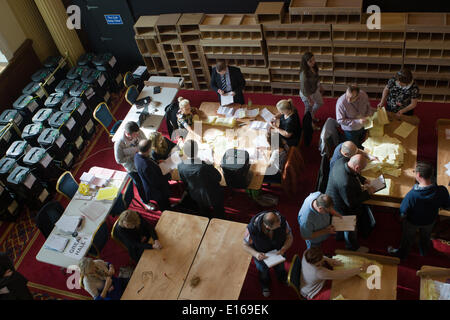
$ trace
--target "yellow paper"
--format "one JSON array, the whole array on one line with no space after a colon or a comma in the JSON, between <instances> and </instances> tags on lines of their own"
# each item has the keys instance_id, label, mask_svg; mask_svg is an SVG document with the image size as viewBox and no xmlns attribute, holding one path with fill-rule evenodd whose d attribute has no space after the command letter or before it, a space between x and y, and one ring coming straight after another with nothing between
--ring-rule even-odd
<instances>
[{"instance_id":1,"label":"yellow paper","mask_svg":"<svg viewBox=\"0 0 450 320\"><path fill-rule=\"evenodd\" d=\"M383 174L387 174L395 177L399 177L400 176L402 171L401 170L399 167L398 169L392 168L385 168L382 170Z\"/></svg>"},{"instance_id":2,"label":"yellow paper","mask_svg":"<svg viewBox=\"0 0 450 320\"><path fill-rule=\"evenodd\" d=\"M376 113L377 117L377 121L379 125L385 125L390 123L390 121L389 121L385 107L381 107L383 108L378 109Z\"/></svg>"},{"instance_id":3,"label":"yellow paper","mask_svg":"<svg viewBox=\"0 0 450 320\"><path fill-rule=\"evenodd\" d=\"M380 268L381 272L383 267L381 264L376 261L367 259L368 258L358 256L348 255L337 255L332 258L338 260L342 262L342 266L334 266L334 270L344 270L361 267L362 264L367 263L371 264L372 265L376 265ZM369 274L365 272L361 272L359 275L362 279L367 280L371 274Z\"/></svg>"},{"instance_id":4,"label":"yellow paper","mask_svg":"<svg viewBox=\"0 0 450 320\"><path fill-rule=\"evenodd\" d=\"M369 135L372 137L380 137L384 135L384 126L378 125L374 125L369 131Z\"/></svg>"},{"instance_id":5,"label":"yellow paper","mask_svg":"<svg viewBox=\"0 0 450 320\"><path fill-rule=\"evenodd\" d=\"M119 188L112 186L114 187L102 188L98 191L98 193L96 199L96 200L100 201L105 200L114 200L117 196L119 190L117 189Z\"/></svg>"},{"instance_id":6,"label":"yellow paper","mask_svg":"<svg viewBox=\"0 0 450 320\"><path fill-rule=\"evenodd\" d=\"M406 122L402 122L402 123L394 132L394 134L401 136L403 138L407 138L412 132L416 127L416 126L409 124L411 123Z\"/></svg>"},{"instance_id":7,"label":"yellow paper","mask_svg":"<svg viewBox=\"0 0 450 320\"><path fill-rule=\"evenodd\" d=\"M366 119L364 123L364 129L368 130L372 128L374 126L374 122L372 117L370 117Z\"/></svg>"},{"instance_id":8,"label":"yellow paper","mask_svg":"<svg viewBox=\"0 0 450 320\"><path fill-rule=\"evenodd\" d=\"M216 122L217 116L208 116L206 120L203 120L203 123L208 124L214 124L215 120Z\"/></svg>"},{"instance_id":9,"label":"yellow paper","mask_svg":"<svg viewBox=\"0 0 450 320\"><path fill-rule=\"evenodd\" d=\"M343 294L339 294L338 296L331 300L347 300L341 295Z\"/></svg>"},{"instance_id":10,"label":"yellow paper","mask_svg":"<svg viewBox=\"0 0 450 320\"><path fill-rule=\"evenodd\" d=\"M229 127L234 127L236 124L236 119L234 118L217 118L215 122L215 125L217 125Z\"/></svg>"}]
</instances>

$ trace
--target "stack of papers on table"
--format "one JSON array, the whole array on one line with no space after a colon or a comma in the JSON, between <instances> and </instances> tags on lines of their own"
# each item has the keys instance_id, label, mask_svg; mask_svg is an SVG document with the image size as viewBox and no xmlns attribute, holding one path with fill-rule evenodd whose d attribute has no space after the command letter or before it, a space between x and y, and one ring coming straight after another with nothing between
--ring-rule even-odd
<instances>
[{"instance_id":1,"label":"stack of papers on table","mask_svg":"<svg viewBox=\"0 0 450 320\"><path fill-rule=\"evenodd\" d=\"M237 110L236 111L234 115L234 118L241 119L246 117L247 115L247 109L245 108L241 108Z\"/></svg>"},{"instance_id":2,"label":"stack of papers on table","mask_svg":"<svg viewBox=\"0 0 450 320\"><path fill-rule=\"evenodd\" d=\"M378 158L378 161L372 161L368 167L363 172L372 171L376 172L381 171L382 173L389 174L395 176L401 176L401 170L399 170L402 166L404 162L404 156L406 152L401 143L398 139L390 137L387 134L382 137L369 137L363 144L365 151Z\"/></svg>"},{"instance_id":3,"label":"stack of papers on table","mask_svg":"<svg viewBox=\"0 0 450 320\"><path fill-rule=\"evenodd\" d=\"M234 102L234 98L230 93L226 93L228 94L221 95L221 105L224 106L231 104L235 103Z\"/></svg>"},{"instance_id":4,"label":"stack of papers on table","mask_svg":"<svg viewBox=\"0 0 450 320\"><path fill-rule=\"evenodd\" d=\"M394 134L401 136L403 138L407 138L412 132L416 127L417 126L412 125L407 122L402 122L402 123L394 132Z\"/></svg>"},{"instance_id":5,"label":"stack of papers on table","mask_svg":"<svg viewBox=\"0 0 450 320\"><path fill-rule=\"evenodd\" d=\"M270 112L267 108L264 108L261 112L261 116L265 121L270 123L275 116L275 115Z\"/></svg>"},{"instance_id":6,"label":"stack of papers on table","mask_svg":"<svg viewBox=\"0 0 450 320\"><path fill-rule=\"evenodd\" d=\"M450 283L445 283L427 278L429 279L423 279L424 283L424 294L425 300L450 300Z\"/></svg>"},{"instance_id":7,"label":"stack of papers on table","mask_svg":"<svg viewBox=\"0 0 450 320\"><path fill-rule=\"evenodd\" d=\"M104 188L99 189L96 199L98 201L105 201L103 200L109 201L113 201L117 196L119 191L117 187L113 186L112 187Z\"/></svg>"},{"instance_id":8,"label":"stack of papers on table","mask_svg":"<svg viewBox=\"0 0 450 320\"><path fill-rule=\"evenodd\" d=\"M90 172L92 174L96 177L101 179L110 180L113 176L115 172L114 170L103 168L96 167L96 168L91 169Z\"/></svg>"},{"instance_id":9,"label":"stack of papers on table","mask_svg":"<svg viewBox=\"0 0 450 320\"><path fill-rule=\"evenodd\" d=\"M55 225L59 230L66 233L73 234L77 229L82 219L82 217L78 216L69 216L63 215L58 221Z\"/></svg>"},{"instance_id":10,"label":"stack of papers on table","mask_svg":"<svg viewBox=\"0 0 450 320\"><path fill-rule=\"evenodd\" d=\"M334 258L332 259L336 259L343 263L342 264L341 266L334 266L333 269L336 270L345 270L362 267L361 266L362 264L367 262L371 264L371 265L375 265L379 267L382 272L383 267L381 264L376 261L367 259L368 258L358 256L350 255L337 255L332 257ZM361 272L359 275L362 279L366 280L372 275L365 272Z\"/></svg>"},{"instance_id":11,"label":"stack of papers on table","mask_svg":"<svg viewBox=\"0 0 450 320\"><path fill-rule=\"evenodd\" d=\"M265 264L270 268L274 266L284 262L286 259L281 255L277 255L278 250L273 250L264 254L269 258L264 259Z\"/></svg>"},{"instance_id":12,"label":"stack of papers on table","mask_svg":"<svg viewBox=\"0 0 450 320\"><path fill-rule=\"evenodd\" d=\"M247 117L253 118L259 115L259 109L257 108L258 109L248 110L247 111Z\"/></svg>"},{"instance_id":13,"label":"stack of papers on table","mask_svg":"<svg viewBox=\"0 0 450 320\"><path fill-rule=\"evenodd\" d=\"M336 231L353 231L355 230L356 222L356 215L351 215L353 216L347 216L339 217L333 216L332 219L332 224L334 227Z\"/></svg>"},{"instance_id":14,"label":"stack of papers on table","mask_svg":"<svg viewBox=\"0 0 450 320\"><path fill-rule=\"evenodd\" d=\"M109 180L100 178L98 177L93 177L95 178L91 181L90 185L95 188L95 187L102 188L104 187L108 184Z\"/></svg>"},{"instance_id":15,"label":"stack of papers on table","mask_svg":"<svg viewBox=\"0 0 450 320\"><path fill-rule=\"evenodd\" d=\"M84 172L80 178L80 181L87 184L91 184L95 178L95 176L93 174Z\"/></svg>"},{"instance_id":16,"label":"stack of papers on table","mask_svg":"<svg viewBox=\"0 0 450 320\"><path fill-rule=\"evenodd\" d=\"M385 107L382 107L375 112L374 117L375 122L379 125L385 125L390 123Z\"/></svg>"},{"instance_id":17,"label":"stack of papers on table","mask_svg":"<svg viewBox=\"0 0 450 320\"><path fill-rule=\"evenodd\" d=\"M268 130L270 127L271 126L267 123L259 121L252 121L250 125L250 129L259 130Z\"/></svg>"},{"instance_id":18,"label":"stack of papers on table","mask_svg":"<svg viewBox=\"0 0 450 320\"><path fill-rule=\"evenodd\" d=\"M234 109L230 107L220 106L217 112L218 115L223 115L227 117L233 117L234 111Z\"/></svg>"},{"instance_id":19,"label":"stack of papers on table","mask_svg":"<svg viewBox=\"0 0 450 320\"><path fill-rule=\"evenodd\" d=\"M265 148L269 148L270 146L270 145L266 136L264 135L260 135L255 138L257 139L254 139L252 145L256 148L261 148L259 147Z\"/></svg>"},{"instance_id":20,"label":"stack of papers on table","mask_svg":"<svg viewBox=\"0 0 450 320\"><path fill-rule=\"evenodd\" d=\"M217 118L214 124L217 125L229 127L234 127L236 124L236 119L234 118Z\"/></svg>"},{"instance_id":21,"label":"stack of papers on table","mask_svg":"<svg viewBox=\"0 0 450 320\"><path fill-rule=\"evenodd\" d=\"M63 252L65 249L69 241L70 240L66 237L58 236L60 235L51 234L46 241L44 245L45 249L53 250L59 252Z\"/></svg>"},{"instance_id":22,"label":"stack of papers on table","mask_svg":"<svg viewBox=\"0 0 450 320\"><path fill-rule=\"evenodd\" d=\"M99 217L106 213L106 208L100 203L93 201L83 205L80 209L83 215L90 219L90 220L95 222Z\"/></svg>"}]
</instances>

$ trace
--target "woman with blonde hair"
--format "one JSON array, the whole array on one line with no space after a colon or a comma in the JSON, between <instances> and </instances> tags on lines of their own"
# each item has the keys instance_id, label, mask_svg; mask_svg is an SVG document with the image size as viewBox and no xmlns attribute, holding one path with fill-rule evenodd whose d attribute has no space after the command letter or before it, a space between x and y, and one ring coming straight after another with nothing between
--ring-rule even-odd
<instances>
[{"instance_id":1,"label":"woman with blonde hair","mask_svg":"<svg viewBox=\"0 0 450 320\"><path fill-rule=\"evenodd\" d=\"M151 140L152 141L151 154L152 159L156 161L165 160L168 158L171 153L172 149L177 146L175 143L165 137L159 132L154 132L150 134L149 140Z\"/></svg>"},{"instance_id":2,"label":"woman with blonde hair","mask_svg":"<svg viewBox=\"0 0 450 320\"><path fill-rule=\"evenodd\" d=\"M184 97L180 97L178 98L179 106L179 110L177 114L177 123L179 128L188 130L189 132L193 132L193 128L192 128L194 120L196 120L193 118L197 115L198 118L198 112L197 108L195 108L191 107L190 102L189 100L182 98Z\"/></svg>"},{"instance_id":3,"label":"woman with blonde hair","mask_svg":"<svg viewBox=\"0 0 450 320\"><path fill-rule=\"evenodd\" d=\"M119 216L117 225L114 231L114 237L123 243L127 249L132 259L137 262L140 258L144 250L153 249L161 249L162 247L159 241L156 232L152 226L136 212L131 210L126 210ZM149 243L150 239L153 239L154 243L152 244Z\"/></svg>"},{"instance_id":4,"label":"woman with blonde hair","mask_svg":"<svg viewBox=\"0 0 450 320\"><path fill-rule=\"evenodd\" d=\"M84 289L96 300L120 300L128 282L128 279L114 277L115 270L113 265L102 260L94 260L90 258L83 258L79 264L81 280Z\"/></svg>"},{"instance_id":5,"label":"woman with blonde hair","mask_svg":"<svg viewBox=\"0 0 450 320\"><path fill-rule=\"evenodd\" d=\"M287 100L282 100L278 102L276 106L279 112L272 120L271 125L273 131L280 134L280 146L286 146L286 151L288 151L289 147L298 145L300 140L302 130L298 114L297 109L293 106L292 99ZM278 119L279 121L279 125L277 125Z\"/></svg>"}]
</instances>

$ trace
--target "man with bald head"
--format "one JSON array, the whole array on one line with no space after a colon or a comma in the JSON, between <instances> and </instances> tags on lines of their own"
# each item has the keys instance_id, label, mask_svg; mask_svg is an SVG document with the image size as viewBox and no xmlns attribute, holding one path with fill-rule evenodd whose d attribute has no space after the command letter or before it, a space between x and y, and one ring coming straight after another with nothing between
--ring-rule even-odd
<instances>
[{"instance_id":1,"label":"man with bald head","mask_svg":"<svg viewBox=\"0 0 450 320\"><path fill-rule=\"evenodd\" d=\"M276 249L279 255L284 255L292 244L293 238L291 229L285 218L277 211L264 211L253 217L247 227L243 243L244 249L254 257L254 261L258 271L260 283L262 287L264 297L270 296L270 272L268 267L263 260L267 258L266 253ZM283 263L273 266L279 282L286 283L287 279L287 274Z\"/></svg>"},{"instance_id":2,"label":"man with bald head","mask_svg":"<svg viewBox=\"0 0 450 320\"><path fill-rule=\"evenodd\" d=\"M363 212L363 202L369 199L370 195L374 193L374 188L369 186L369 181L360 175L361 171L367 166L368 159L359 153L349 159L344 157L337 161L330 173L326 192L333 200L336 210L343 215L356 215L357 219ZM357 232L355 228L355 231L349 232L344 232L344 236L346 243L346 248L349 250L367 252L367 248L359 246L357 239Z\"/></svg>"},{"instance_id":3,"label":"man with bald head","mask_svg":"<svg viewBox=\"0 0 450 320\"><path fill-rule=\"evenodd\" d=\"M354 142L350 141L346 141L336 146L332 157L330 161L330 171L331 171L336 161L344 157L346 158L350 158L357 154L359 154L365 156L368 160L372 161L377 160L377 158L373 156L358 148Z\"/></svg>"}]
</instances>

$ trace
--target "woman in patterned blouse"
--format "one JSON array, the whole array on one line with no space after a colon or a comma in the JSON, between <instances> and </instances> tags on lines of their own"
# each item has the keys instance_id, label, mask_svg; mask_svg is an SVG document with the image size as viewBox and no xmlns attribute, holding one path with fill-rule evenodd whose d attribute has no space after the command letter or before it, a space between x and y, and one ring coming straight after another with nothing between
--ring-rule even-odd
<instances>
[{"instance_id":1,"label":"woman in patterned blouse","mask_svg":"<svg viewBox=\"0 0 450 320\"><path fill-rule=\"evenodd\" d=\"M395 78L390 79L383 92L381 101L378 105L379 109L387 104L387 111L394 112L398 116L403 114L408 115L413 115L413 109L417 106L419 95L419 89L410 70L406 68L402 68L396 75Z\"/></svg>"}]
</instances>

